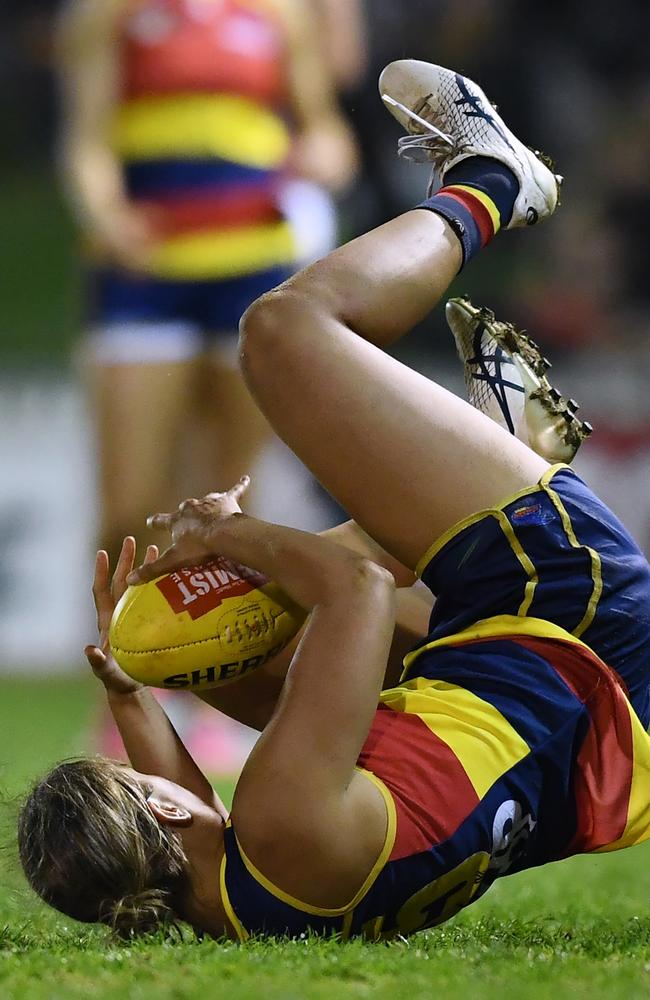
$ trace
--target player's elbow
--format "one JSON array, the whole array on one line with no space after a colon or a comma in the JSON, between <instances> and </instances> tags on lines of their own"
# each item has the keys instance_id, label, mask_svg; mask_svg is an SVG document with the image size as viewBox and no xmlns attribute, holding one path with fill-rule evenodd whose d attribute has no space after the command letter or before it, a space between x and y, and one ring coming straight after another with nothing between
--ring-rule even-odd
<instances>
[{"instance_id":1,"label":"player's elbow","mask_svg":"<svg viewBox=\"0 0 650 1000\"><path fill-rule=\"evenodd\" d=\"M358 557L350 561L345 577L332 582L331 594L334 601L339 601L350 607L351 602L361 605L367 604L376 610L383 607L387 609L394 607L396 586L393 575L388 570L374 562L363 557Z\"/></svg>"},{"instance_id":2,"label":"player's elbow","mask_svg":"<svg viewBox=\"0 0 650 1000\"><path fill-rule=\"evenodd\" d=\"M303 601L312 611L318 607L327 608L339 615L343 613L348 616L353 608L355 617L364 614L364 608L373 613L382 609L389 610L394 606L396 586L394 578L389 571L368 559L350 553L332 560L319 562L318 566L313 566L310 574L311 578L306 584Z\"/></svg>"},{"instance_id":3,"label":"player's elbow","mask_svg":"<svg viewBox=\"0 0 650 1000\"><path fill-rule=\"evenodd\" d=\"M384 590L388 592L394 591L396 586L393 574L386 568L368 558L362 556L355 559L354 570L354 585L362 589L375 589Z\"/></svg>"}]
</instances>

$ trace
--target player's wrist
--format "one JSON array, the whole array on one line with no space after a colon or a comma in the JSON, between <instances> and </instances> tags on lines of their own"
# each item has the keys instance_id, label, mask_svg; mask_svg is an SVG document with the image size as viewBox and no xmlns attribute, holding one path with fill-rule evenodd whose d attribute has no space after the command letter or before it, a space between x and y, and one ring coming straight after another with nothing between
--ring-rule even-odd
<instances>
[{"instance_id":1,"label":"player's wrist","mask_svg":"<svg viewBox=\"0 0 650 1000\"><path fill-rule=\"evenodd\" d=\"M216 518L205 533L205 538L211 554L216 554L235 559L241 560L240 549L243 544L246 548L250 543L254 544L260 539L265 537L268 524L241 512L232 512Z\"/></svg>"}]
</instances>

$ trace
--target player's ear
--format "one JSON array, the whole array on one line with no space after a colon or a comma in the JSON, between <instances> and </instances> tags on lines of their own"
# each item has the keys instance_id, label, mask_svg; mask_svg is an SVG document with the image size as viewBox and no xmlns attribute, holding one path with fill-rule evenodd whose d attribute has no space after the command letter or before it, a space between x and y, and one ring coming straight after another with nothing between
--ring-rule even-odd
<instances>
[{"instance_id":1,"label":"player's ear","mask_svg":"<svg viewBox=\"0 0 650 1000\"><path fill-rule=\"evenodd\" d=\"M192 824L193 820L191 812L185 808L169 800L158 797L154 795L150 795L147 799L147 804L150 810L159 822L165 825L181 827L186 827Z\"/></svg>"}]
</instances>

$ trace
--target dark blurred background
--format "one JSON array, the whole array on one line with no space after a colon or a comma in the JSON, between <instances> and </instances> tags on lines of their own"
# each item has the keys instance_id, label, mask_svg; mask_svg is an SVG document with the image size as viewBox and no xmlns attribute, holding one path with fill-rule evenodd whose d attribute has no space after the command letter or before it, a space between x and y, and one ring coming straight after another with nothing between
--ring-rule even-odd
<instances>
[{"instance_id":1,"label":"dark blurred background","mask_svg":"<svg viewBox=\"0 0 650 1000\"><path fill-rule=\"evenodd\" d=\"M427 172L399 162L393 154L399 131L376 97L376 78L385 62L408 55L450 65L477 79L524 141L553 155L565 179L562 208L554 222L536 232L509 232L458 280L458 289L528 329L554 360L558 387L582 401L584 415L597 426L578 463L645 546L650 547L650 289L645 236L650 223L650 66L647 52L650 6L639 1L527 0L366 0L369 65L362 83L343 95L344 107L364 152L362 176L340 205L342 234L346 239L415 204L422 196ZM53 65L52 25L58 0L4 0L0 8L0 288L0 461L0 665L49 657L51 662L70 663L71 641L89 618L85 595L93 517L93 460L73 357L83 320L80 273L72 218L63 198L57 168L57 90ZM400 351L408 361L457 389L461 385L450 336L436 315ZM48 638L24 653L30 622ZM38 566L36 591L26 584L24 565Z\"/></svg>"}]
</instances>

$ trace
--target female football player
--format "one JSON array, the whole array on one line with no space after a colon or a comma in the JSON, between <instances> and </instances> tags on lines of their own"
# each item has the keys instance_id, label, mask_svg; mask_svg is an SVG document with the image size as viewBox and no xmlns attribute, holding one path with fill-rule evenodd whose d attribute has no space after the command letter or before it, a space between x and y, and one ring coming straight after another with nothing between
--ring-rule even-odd
<instances>
[{"instance_id":1,"label":"female football player","mask_svg":"<svg viewBox=\"0 0 650 1000\"><path fill-rule=\"evenodd\" d=\"M20 839L23 865L33 886L53 905L83 920L103 920L121 929L151 927L167 912L214 936L332 934L380 939L436 925L481 896L497 877L582 852L613 850L650 840L650 666L650 567L622 526L566 465L554 466L512 434L511 398L523 384L529 440L542 451L552 433L574 446L582 432L570 408L545 393L543 366L526 340L462 303L452 304L452 325L472 332L468 371L496 399L505 428L381 351L431 310L457 272L500 228L531 224L553 214L558 182L547 166L516 139L475 84L448 70L409 61L390 65L379 82L386 101L410 134L401 145L429 156L443 185L418 208L341 249L253 305L243 322L241 352L248 384L275 428L354 517L360 528L352 547L242 515L237 503L246 481L229 492L183 502L176 513L154 515L152 525L170 529L173 544L159 558L153 549L129 582L143 581L216 552L271 575L310 615L276 703L239 780L230 816L178 741L150 694L120 674L104 643L112 604L106 557L98 556L96 591L103 648L88 648L90 662L105 684L134 769L103 761L63 763L36 787L21 814ZM383 685L394 633L396 586L410 583L415 572L437 597L427 634L405 658L402 679ZM117 598L133 559L133 542L127 540L114 583Z\"/></svg>"},{"instance_id":2,"label":"female football player","mask_svg":"<svg viewBox=\"0 0 650 1000\"><path fill-rule=\"evenodd\" d=\"M84 356L97 432L101 502L99 536L114 559L126 533L143 527L147 513L165 497L176 497L185 470L191 482L211 481L208 469L220 469L226 483L255 463L271 434L247 391L236 364L237 325L242 314L254 299L293 273L304 249L298 245L306 223L294 227L294 190L308 182L336 192L347 186L355 171L355 145L337 105L334 82L311 8L301 0L105 0L101 3L67 0L61 17L59 35L64 121L61 150L67 185L82 231L92 284L93 332L85 341ZM190 426L193 450L186 446Z\"/></svg>"}]
</instances>

